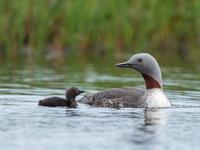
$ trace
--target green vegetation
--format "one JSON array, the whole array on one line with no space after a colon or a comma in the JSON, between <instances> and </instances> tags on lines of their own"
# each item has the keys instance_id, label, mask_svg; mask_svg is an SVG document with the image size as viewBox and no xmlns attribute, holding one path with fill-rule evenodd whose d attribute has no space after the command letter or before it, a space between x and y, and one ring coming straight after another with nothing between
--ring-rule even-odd
<instances>
[{"instance_id":1,"label":"green vegetation","mask_svg":"<svg viewBox=\"0 0 200 150\"><path fill-rule=\"evenodd\" d=\"M99 55L109 57L122 57L126 53L135 53L139 51L147 50L157 56L161 60L165 59L168 63L184 61L193 62L199 66L200 50L199 42L200 38L200 0L167 0L163 1L157 0L81 0L0 0L0 60L19 61L30 56L34 60L41 60L41 58L51 58L52 56L61 57L66 55L71 56L84 57L90 55L98 56ZM167 57L171 59L166 60Z\"/></svg>"}]
</instances>

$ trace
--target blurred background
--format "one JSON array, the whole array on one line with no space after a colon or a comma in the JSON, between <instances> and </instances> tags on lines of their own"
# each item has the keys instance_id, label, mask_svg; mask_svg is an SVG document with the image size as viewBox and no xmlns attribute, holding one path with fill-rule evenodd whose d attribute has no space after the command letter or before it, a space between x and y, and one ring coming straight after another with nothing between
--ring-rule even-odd
<instances>
[{"instance_id":1,"label":"blurred background","mask_svg":"<svg viewBox=\"0 0 200 150\"><path fill-rule=\"evenodd\" d=\"M0 150L41 150L65 149L69 147L74 150L116 150L116 148L126 150L134 149L143 150L191 150L199 150L200 144L200 48L200 0L0 0L0 123ZM164 84L165 93L172 103L172 109L145 110L141 109L102 109L79 104L78 109L54 108L44 108L38 106L38 101L47 97L56 96L65 97L65 89L74 86L84 91L89 95L108 88L127 87L144 87L144 81L140 74L130 69L118 69L114 64L124 61L137 52L147 52L155 56L161 66Z\"/></svg>"},{"instance_id":2,"label":"blurred background","mask_svg":"<svg viewBox=\"0 0 200 150\"><path fill-rule=\"evenodd\" d=\"M64 64L67 62L81 63L102 63L102 58L105 63L112 63L125 59L138 52L147 52L153 54L162 65L173 66L185 65L200 70L200 4L200 0L167 0L163 1L157 0L105 0L24 0L16 1L0 0L0 64L9 64L13 65L20 64L42 64L52 62L55 64Z\"/></svg>"}]
</instances>

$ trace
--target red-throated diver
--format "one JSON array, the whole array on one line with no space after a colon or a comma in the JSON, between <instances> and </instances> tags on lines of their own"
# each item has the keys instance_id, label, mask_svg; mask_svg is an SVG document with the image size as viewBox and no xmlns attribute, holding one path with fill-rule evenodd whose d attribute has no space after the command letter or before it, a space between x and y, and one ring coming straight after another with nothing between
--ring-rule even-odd
<instances>
[{"instance_id":1,"label":"red-throated diver","mask_svg":"<svg viewBox=\"0 0 200 150\"><path fill-rule=\"evenodd\" d=\"M146 90L144 90L136 88L120 88L110 89L103 91L97 93L91 96L86 96L81 99L80 102L92 105L94 106L107 107L120 108L118 107L149 108L170 107L171 105L170 101L168 99L164 93L163 88L162 81L162 77L159 65L154 57L147 53L141 53L134 55L127 61L122 63L116 64L116 66L123 68L131 68L141 73L145 81L146 86Z\"/></svg>"},{"instance_id":2,"label":"red-throated diver","mask_svg":"<svg viewBox=\"0 0 200 150\"><path fill-rule=\"evenodd\" d=\"M47 98L43 100L41 100L39 101L39 105L43 106L54 107L64 107L75 108L77 107L77 103L75 99L75 97L81 93L83 93L83 91L81 91L78 89L74 87L71 88L70 87L67 91L66 89L66 99L58 97L53 97Z\"/></svg>"}]
</instances>

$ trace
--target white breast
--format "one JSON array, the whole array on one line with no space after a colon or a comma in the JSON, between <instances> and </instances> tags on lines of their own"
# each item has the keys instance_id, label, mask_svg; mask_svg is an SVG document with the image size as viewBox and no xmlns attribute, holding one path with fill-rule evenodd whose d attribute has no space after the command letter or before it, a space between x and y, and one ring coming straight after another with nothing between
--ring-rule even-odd
<instances>
[{"instance_id":1,"label":"white breast","mask_svg":"<svg viewBox=\"0 0 200 150\"><path fill-rule=\"evenodd\" d=\"M145 102L144 107L151 108L167 107L170 107L171 105L170 101L168 99L164 93L162 89L154 88L156 89L149 89L145 92L144 97L143 96Z\"/></svg>"}]
</instances>

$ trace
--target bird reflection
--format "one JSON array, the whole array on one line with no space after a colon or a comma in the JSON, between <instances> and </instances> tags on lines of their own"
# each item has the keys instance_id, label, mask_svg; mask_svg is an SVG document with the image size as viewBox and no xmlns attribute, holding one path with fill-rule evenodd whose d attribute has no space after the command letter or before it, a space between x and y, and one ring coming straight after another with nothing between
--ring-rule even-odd
<instances>
[{"instance_id":1,"label":"bird reflection","mask_svg":"<svg viewBox=\"0 0 200 150\"><path fill-rule=\"evenodd\" d=\"M148 108L144 110L144 124L145 126L156 125L162 125L166 124L167 120L168 120L168 116L167 109L150 108L149 108Z\"/></svg>"},{"instance_id":2,"label":"bird reflection","mask_svg":"<svg viewBox=\"0 0 200 150\"><path fill-rule=\"evenodd\" d=\"M80 113L75 109L66 109L66 117L75 117L80 116Z\"/></svg>"},{"instance_id":3,"label":"bird reflection","mask_svg":"<svg viewBox=\"0 0 200 150\"><path fill-rule=\"evenodd\" d=\"M147 108L149 109L144 109L144 123L139 125L141 126L135 130L133 137L134 144L135 143L139 144L154 143L159 143L159 141L163 139L162 136L164 136L165 130L165 126L167 123L168 117L169 112L167 111L170 109L165 109ZM159 146L158 144L157 146Z\"/></svg>"}]
</instances>

